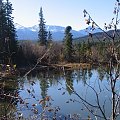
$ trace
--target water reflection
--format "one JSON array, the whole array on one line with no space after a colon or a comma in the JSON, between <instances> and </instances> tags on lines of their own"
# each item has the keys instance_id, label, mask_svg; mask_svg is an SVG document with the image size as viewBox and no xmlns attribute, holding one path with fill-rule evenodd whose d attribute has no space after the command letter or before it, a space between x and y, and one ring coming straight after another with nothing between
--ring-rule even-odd
<instances>
[{"instance_id":1,"label":"water reflection","mask_svg":"<svg viewBox=\"0 0 120 120\"><path fill-rule=\"evenodd\" d=\"M74 80L72 73L72 71L66 71L65 74L66 88L66 89L70 95L71 95L74 89L73 84L73 78Z\"/></svg>"},{"instance_id":2,"label":"water reflection","mask_svg":"<svg viewBox=\"0 0 120 120\"><path fill-rule=\"evenodd\" d=\"M6 85L8 85L4 87L5 93L10 93L14 95L16 95L13 93L17 93L19 97L19 100L9 100L5 98L1 97L0 102L0 106L4 106L5 107L0 107L0 117L1 117L6 114L11 113L12 113L11 116L17 116L23 114L22 118L23 117L25 118L32 119L34 115L35 119L39 119L43 113L44 109L45 113L49 113L49 117L51 117L51 113L53 112L52 116L53 115L54 115L55 110L57 111L58 115L64 115L64 116L68 114L78 113L81 118L87 118L88 115L92 116L85 108L83 104L81 103L79 98L75 95L74 96L73 91L75 91L84 98L91 103L95 103L93 104L96 105L96 97L95 93L88 85L92 86L96 91L100 93L99 98L100 96L100 101L101 105L104 105L104 102L107 101L105 107L106 114L109 116L111 115L111 101L110 103L111 96L109 84L108 79L109 81L109 69L105 68L96 68L92 69L78 69L80 70L51 71L38 72L30 75L23 79L14 80L14 81L7 80ZM117 84L118 92L120 88L119 80ZM1 85L5 82L4 81L0 81ZM17 104L12 104L12 107L10 106L11 102ZM45 110L50 110L46 112ZM6 113L6 109L7 107L7 111ZM57 109L60 108L59 110Z\"/></svg>"},{"instance_id":3,"label":"water reflection","mask_svg":"<svg viewBox=\"0 0 120 120\"><path fill-rule=\"evenodd\" d=\"M48 74L47 77L45 73L43 73L40 77L38 73L37 77L40 81L40 82L41 96L43 100L42 105L43 110L46 105L46 101L44 99L46 98L48 89L49 87L49 83L47 79L45 78L48 78Z\"/></svg>"}]
</instances>

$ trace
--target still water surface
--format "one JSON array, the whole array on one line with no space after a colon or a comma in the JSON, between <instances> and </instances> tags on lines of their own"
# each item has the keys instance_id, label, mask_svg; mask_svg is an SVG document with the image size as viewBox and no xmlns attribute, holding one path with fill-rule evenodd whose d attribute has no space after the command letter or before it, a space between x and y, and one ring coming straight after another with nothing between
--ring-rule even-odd
<instances>
[{"instance_id":1,"label":"still water surface","mask_svg":"<svg viewBox=\"0 0 120 120\"><path fill-rule=\"evenodd\" d=\"M95 119L91 113L88 110L81 100L73 91L74 91L79 95L85 100L94 105L97 105L97 100L95 92L96 91L99 96L99 101L102 107L103 105L105 109L105 113L109 118L111 115L111 94L110 90L109 75L106 73L109 72L100 68L95 68L93 69L86 69L62 71L54 71L40 72L32 74L24 78L20 78L17 80L12 81L12 80L9 82L9 86L13 86L10 88L17 88L17 92L19 97L19 100L17 100L14 106L10 106L8 100L0 100L1 111L0 114L1 116L7 112L7 114L11 112L10 116L11 115L16 116L21 116L25 119L30 119L34 118L37 119L50 117L57 116L62 119L66 116L69 116L69 118L75 116L77 120L78 119L87 119L88 117L89 116ZM92 111L101 116L101 112L95 108L88 106ZM118 79L116 89L120 92L120 82ZM3 110L7 105L7 111Z\"/></svg>"}]
</instances>

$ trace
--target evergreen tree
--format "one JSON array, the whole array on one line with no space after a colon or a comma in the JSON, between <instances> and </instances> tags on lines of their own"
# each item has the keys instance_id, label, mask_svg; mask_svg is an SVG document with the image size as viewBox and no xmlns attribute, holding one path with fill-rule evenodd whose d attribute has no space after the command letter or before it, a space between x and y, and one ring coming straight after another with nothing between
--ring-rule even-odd
<instances>
[{"instance_id":1,"label":"evergreen tree","mask_svg":"<svg viewBox=\"0 0 120 120\"><path fill-rule=\"evenodd\" d=\"M40 44L41 45L47 45L47 33L45 25L45 20L43 16L43 13L42 8L41 6L39 15L40 19L39 28L38 37L38 41Z\"/></svg>"},{"instance_id":2,"label":"evergreen tree","mask_svg":"<svg viewBox=\"0 0 120 120\"><path fill-rule=\"evenodd\" d=\"M81 61L82 62L87 62L86 59L87 46L87 45L84 40L81 44L80 51L81 59L80 57Z\"/></svg>"},{"instance_id":3,"label":"evergreen tree","mask_svg":"<svg viewBox=\"0 0 120 120\"><path fill-rule=\"evenodd\" d=\"M6 35L6 27L7 23L6 16L6 11L3 3L1 3L0 16L0 51L1 55L0 53L0 58L2 58L2 53L5 51L4 48L5 43L4 43ZM1 2L2 2L2 1L1 0Z\"/></svg>"},{"instance_id":4,"label":"evergreen tree","mask_svg":"<svg viewBox=\"0 0 120 120\"><path fill-rule=\"evenodd\" d=\"M72 60L73 54L73 50L72 39L73 41L72 34L70 32L72 28L70 27L72 26L67 26L65 30L64 44L64 57L67 62L72 62L73 58Z\"/></svg>"},{"instance_id":5,"label":"evergreen tree","mask_svg":"<svg viewBox=\"0 0 120 120\"><path fill-rule=\"evenodd\" d=\"M48 44L49 46L51 42L52 44L52 34L49 30L48 35Z\"/></svg>"},{"instance_id":6,"label":"evergreen tree","mask_svg":"<svg viewBox=\"0 0 120 120\"><path fill-rule=\"evenodd\" d=\"M16 38L17 40L16 31L16 30L14 26L13 17L11 16L12 14L12 9L13 11L12 4L8 1L10 0L6 0L6 2L2 3L2 5L0 13L0 40L1 46L2 46L0 50L1 52L2 54L3 52L2 56L4 56L4 60L3 58L4 63L9 63L14 62L13 59L14 58L17 51L18 46L17 46L18 44Z\"/></svg>"}]
</instances>

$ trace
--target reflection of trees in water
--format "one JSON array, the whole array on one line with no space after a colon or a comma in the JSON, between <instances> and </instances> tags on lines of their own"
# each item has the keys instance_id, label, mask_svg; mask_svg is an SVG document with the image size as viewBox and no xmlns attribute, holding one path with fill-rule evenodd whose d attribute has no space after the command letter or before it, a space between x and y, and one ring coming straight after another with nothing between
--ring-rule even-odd
<instances>
[{"instance_id":1,"label":"reflection of trees in water","mask_svg":"<svg viewBox=\"0 0 120 120\"><path fill-rule=\"evenodd\" d=\"M82 81L84 85L86 84L87 80L91 78L92 76L92 71L89 69L80 69L75 71L77 78L77 83L80 81Z\"/></svg>"},{"instance_id":2,"label":"reflection of trees in water","mask_svg":"<svg viewBox=\"0 0 120 120\"><path fill-rule=\"evenodd\" d=\"M46 82L50 82L49 83L50 86L54 85L58 85L60 83L57 81L61 81L60 82L64 80L65 78L66 82L66 88L69 94L72 94L72 90L74 90L74 88L73 84L74 80L76 80L78 84L79 81L83 81L84 85L86 84L86 81L92 77L92 70L90 69L80 69L78 70L73 70L75 71L71 70L65 70L64 72L62 71L63 72L59 71L51 71L47 73L47 75L45 75L46 73L44 73L44 78L45 76L46 78ZM65 72L65 76L64 74Z\"/></svg>"},{"instance_id":3,"label":"reflection of trees in water","mask_svg":"<svg viewBox=\"0 0 120 120\"><path fill-rule=\"evenodd\" d=\"M1 80L0 83L0 119L4 118L7 119L12 120L15 116L16 107L17 101L16 97L18 97L18 84L17 80L12 80L8 79L6 80Z\"/></svg>"},{"instance_id":4,"label":"reflection of trees in water","mask_svg":"<svg viewBox=\"0 0 120 120\"><path fill-rule=\"evenodd\" d=\"M85 68L87 69L83 68L85 69L80 68L82 69L72 71L72 70L67 71L66 69L65 74L65 75L64 77L63 71L46 71L37 73L37 78L39 79L40 83L41 91L41 95L43 98L44 99L47 95L48 88L51 86L56 86L60 83L57 81L63 82L64 78L66 81L66 83L68 86L66 86L67 90L69 93L70 95L72 92L72 90L70 88L71 88L74 89L73 83L75 79L77 83L80 81L82 81L84 85L85 85L87 81L91 79L94 73L94 71L93 71L94 69L89 69ZM103 70L103 68L97 68L98 76L101 81L102 79L103 81L104 77L108 79L109 76L106 75L108 75L105 71L109 72L109 69L108 71L107 66L105 69L105 66ZM32 79L31 75L30 78L31 79ZM70 85L70 87L69 89L69 87Z\"/></svg>"},{"instance_id":5,"label":"reflection of trees in water","mask_svg":"<svg viewBox=\"0 0 120 120\"><path fill-rule=\"evenodd\" d=\"M100 67L97 69L99 79L102 81L104 78L106 73L104 69Z\"/></svg>"},{"instance_id":6,"label":"reflection of trees in water","mask_svg":"<svg viewBox=\"0 0 120 120\"><path fill-rule=\"evenodd\" d=\"M88 69L88 74L89 80L91 78L93 74L91 69Z\"/></svg>"},{"instance_id":7,"label":"reflection of trees in water","mask_svg":"<svg viewBox=\"0 0 120 120\"><path fill-rule=\"evenodd\" d=\"M72 75L73 71L68 70L70 71L65 71L65 75L66 85L66 89L70 95L71 95L74 89L73 84L73 77L72 79L73 76Z\"/></svg>"},{"instance_id":8,"label":"reflection of trees in water","mask_svg":"<svg viewBox=\"0 0 120 120\"><path fill-rule=\"evenodd\" d=\"M52 86L57 86L59 84L58 81L61 80L61 79L63 75L64 74L60 71L50 71L49 74L49 79L48 79L51 87Z\"/></svg>"},{"instance_id":9,"label":"reflection of trees in water","mask_svg":"<svg viewBox=\"0 0 120 120\"><path fill-rule=\"evenodd\" d=\"M43 100L46 98L48 89L49 88L49 84L48 79L47 81L48 76L46 72L42 73L41 73L37 75L37 79L38 78L40 82L41 96ZM42 106L44 108L46 104L46 101L43 101Z\"/></svg>"},{"instance_id":10,"label":"reflection of trees in water","mask_svg":"<svg viewBox=\"0 0 120 120\"><path fill-rule=\"evenodd\" d=\"M32 75L27 76L26 79L23 80L19 82L19 85L21 89L25 89L26 84L29 90L30 88L30 92L31 96L33 94L35 95L35 91L34 93L32 93L32 86L34 90L34 83L35 85L37 80L37 83L39 79L39 82L41 91L40 96L43 98L38 98L44 100L48 96L49 96L47 92L48 92L49 87L56 86L58 86L61 82L63 85L64 81L66 86L65 88L70 95L71 95L74 89L75 89L73 85L74 85L74 82L81 83L81 82L85 85L88 81L89 80L93 77L94 77L94 72L96 72L100 80L106 79L110 79L109 78L108 72L109 74L109 69L106 67L102 68L101 66L101 68L87 69L82 69L71 71L73 70L65 70L64 73L66 74L63 74L63 71L48 71L40 72L36 74L34 74L34 78ZM6 97L7 98L0 97L1 98L0 101L0 118L2 115L6 115L6 114L11 112L10 116L13 118L14 118L14 111L17 111L19 108L16 109L16 106L12 103L14 103L17 101L13 99L12 100ZM5 83L4 88L4 92L8 94L13 94L15 97L15 92L19 91L17 90L18 86L18 82L15 80L16 81L6 80ZM42 104L43 110L46 105L47 105L47 101L43 101ZM3 85L4 81L0 81L0 89ZM107 76L108 76L108 78L106 78ZM1 93L1 89L0 91Z\"/></svg>"},{"instance_id":11,"label":"reflection of trees in water","mask_svg":"<svg viewBox=\"0 0 120 120\"><path fill-rule=\"evenodd\" d=\"M41 94L42 98L44 99L47 95L47 91L50 86L54 85L58 85L58 80L60 80L62 75L61 74L59 71L44 71L46 72L41 72L37 74L37 77L40 82Z\"/></svg>"},{"instance_id":12,"label":"reflection of trees in water","mask_svg":"<svg viewBox=\"0 0 120 120\"><path fill-rule=\"evenodd\" d=\"M84 84L85 85L87 81L87 69L84 69L80 72L82 72L82 80Z\"/></svg>"},{"instance_id":13,"label":"reflection of trees in water","mask_svg":"<svg viewBox=\"0 0 120 120\"><path fill-rule=\"evenodd\" d=\"M109 76L110 70L108 66L102 66L98 68L97 69L97 70L99 78L101 81L104 80L105 77L107 81L108 80L110 79L110 74ZM114 73L114 72L116 68L115 68L110 71L113 73Z\"/></svg>"},{"instance_id":14,"label":"reflection of trees in water","mask_svg":"<svg viewBox=\"0 0 120 120\"><path fill-rule=\"evenodd\" d=\"M58 80L60 80L62 76L62 72L60 71L46 71L38 73L37 74L37 78L40 80L44 78L47 82L49 82L50 87L51 86L54 85L58 85Z\"/></svg>"},{"instance_id":15,"label":"reflection of trees in water","mask_svg":"<svg viewBox=\"0 0 120 120\"><path fill-rule=\"evenodd\" d=\"M40 117L40 119L44 119L45 117L45 120L47 116L50 116L52 118L53 116L53 118L57 117L57 113L60 109L58 105L57 107L52 106L52 100L53 102L52 96L48 96L50 95L46 92L48 92L48 88L52 86L53 85L58 85L58 81L56 81L60 79L60 75L59 74L58 75L59 71L56 75L54 71L50 72L52 71L48 71L46 72L43 73L43 72L37 75L37 77L39 81L41 92L41 99L39 103L42 105L42 109Z\"/></svg>"},{"instance_id":16,"label":"reflection of trees in water","mask_svg":"<svg viewBox=\"0 0 120 120\"><path fill-rule=\"evenodd\" d=\"M40 80L40 84L41 92L42 99L45 99L47 95L48 87L49 89L49 84L47 80L43 78L43 79ZM42 103L43 107L45 107L46 103L45 105L45 100L43 105Z\"/></svg>"}]
</instances>

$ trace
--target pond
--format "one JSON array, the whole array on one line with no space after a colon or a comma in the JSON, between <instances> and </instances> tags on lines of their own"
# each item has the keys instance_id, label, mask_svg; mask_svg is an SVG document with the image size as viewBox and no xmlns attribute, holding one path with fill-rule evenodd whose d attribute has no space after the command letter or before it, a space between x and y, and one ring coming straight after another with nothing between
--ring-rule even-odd
<instances>
[{"instance_id":1,"label":"pond","mask_svg":"<svg viewBox=\"0 0 120 120\"><path fill-rule=\"evenodd\" d=\"M110 119L112 107L111 106L111 98L112 94L111 94L109 78L108 72L109 70L101 68L91 68L93 69L89 69L69 70L53 71L35 72L26 77L25 78L21 77L16 80L2 80L0 81L0 85L4 85L4 92L8 96L4 98L3 99L1 95L0 104L0 119L4 116L8 116L8 118L12 120L18 118L22 120L26 119L28 120L35 119L33 120L45 119L49 118L50 119L56 118L61 120L68 119L68 120L73 118L77 120L81 119L85 120L89 118L95 119L95 116L91 113L94 113L100 116L102 116L101 111L96 107L92 107L97 105L98 101L97 100L97 94L98 96L99 102L101 106L103 109L105 115ZM120 90L120 82L118 79L116 86L117 91L119 94ZM13 98L9 97L9 93L12 96L16 96L16 98ZM93 105L94 106L88 105L87 102ZM120 111L120 107L118 110L118 115ZM102 120L103 119L98 117L98 119Z\"/></svg>"}]
</instances>

